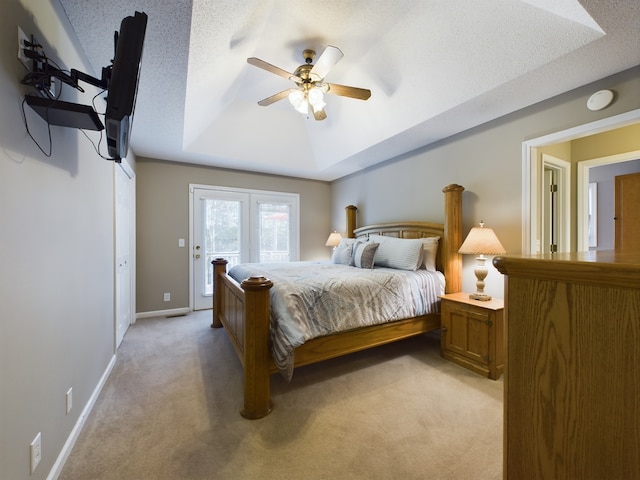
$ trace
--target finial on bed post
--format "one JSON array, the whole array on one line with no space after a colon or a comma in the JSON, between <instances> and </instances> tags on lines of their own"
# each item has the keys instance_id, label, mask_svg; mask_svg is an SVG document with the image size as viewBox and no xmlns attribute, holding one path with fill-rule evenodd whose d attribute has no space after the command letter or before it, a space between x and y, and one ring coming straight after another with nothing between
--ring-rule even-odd
<instances>
[{"instance_id":1,"label":"finial on bed post","mask_svg":"<svg viewBox=\"0 0 640 480\"><path fill-rule=\"evenodd\" d=\"M345 207L346 213L346 230L347 238L355 238L354 230L356 229L356 219L357 207L353 205L349 205Z\"/></svg>"},{"instance_id":2,"label":"finial on bed post","mask_svg":"<svg viewBox=\"0 0 640 480\"><path fill-rule=\"evenodd\" d=\"M457 252L462 242L462 193L465 187L455 184L451 184L443 188L445 196L445 212L443 248L443 263L445 266L445 278L446 280L445 293L454 293L462 291L462 256Z\"/></svg>"},{"instance_id":3,"label":"finial on bed post","mask_svg":"<svg viewBox=\"0 0 640 480\"><path fill-rule=\"evenodd\" d=\"M227 260L223 258L216 258L211 261L214 269L213 282L213 317L211 328L219 328L224 327L219 318L221 313L223 293L222 286L219 281L217 281L218 276L226 272ZM220 293L217 293L219 289Z\"/></svg>"}]
</instances>

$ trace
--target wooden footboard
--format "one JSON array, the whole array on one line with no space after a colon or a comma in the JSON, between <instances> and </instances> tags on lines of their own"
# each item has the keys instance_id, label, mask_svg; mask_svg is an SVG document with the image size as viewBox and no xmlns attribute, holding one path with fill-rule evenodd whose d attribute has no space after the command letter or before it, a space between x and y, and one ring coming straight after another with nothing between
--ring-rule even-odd
<instances>
[{"instance_id":1,"label":"wooden footboard","mask_svg":"<svg viewBox=\"0 0 640 480\"><path fill-rule=\"evenodd\" d=\"M262 418L271 411L270 388L270 361L269 336L270 306L269 291L274 283L263 277L250 277L239 284L226 274L227 260L219 258L212 261L214 268L214 279L213 328L225 327L232 344L243 366L244 374L244 402L240 413L244 418L255 419Z\"/></svg>"},{"instance_id":2,"label":"wooden footboard","mask_svg":"<svg viewBox=\"0 0 640 480\"><path fill-rule=\"evenodd\" d=\"M270 374L277 371L270 352L270 289L273 285L271 281L263 277L250 277L240 284L226 274L227 260L218 258L212 261L214 267L213 328L224 327L244 368L244 401L241 413L244 418L257 419L266 416L272 409L270 394ZM311 340L295 350L295 366L300 366L343 355L386 343L421 334L440 327L440 317L437 313L381 325L359 329ZM447 281L446 290L448 294L460 290L461 260L457 251L462 241L461 199L464 188L458 185L450 185L443 190L445 197L445 221L438 233L442 232L441 237L440 262ZM355 228L355 207L349 206L347 210L347 221L350 236ZM434 233L430 230L437 224L428 224L428 237ZM417 224L411 224L412 230Z\"/></svg>"}]
</instances>

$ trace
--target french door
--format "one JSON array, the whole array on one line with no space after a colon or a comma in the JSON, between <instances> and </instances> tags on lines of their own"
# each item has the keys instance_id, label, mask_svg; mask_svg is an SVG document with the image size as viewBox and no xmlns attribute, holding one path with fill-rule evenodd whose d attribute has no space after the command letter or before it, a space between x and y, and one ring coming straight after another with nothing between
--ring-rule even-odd
<instances>
[{"instance_id":1,"label":"french door","mask_svg":"<svg viewBox=\"0 0 640 480\"><path fill-rule=\"evenodd\" d=\"M224 258L228 261L227 269L239 263L256 262L266 263L299 260L298 208L299 198L298 194L293 194L191 185L190 189L191 221L191 236L190 241L192 282L191 280L192 306L194 310L212 308L213 280L213 269L211 261L216 258Z\"/></svg>"}]
</instances>

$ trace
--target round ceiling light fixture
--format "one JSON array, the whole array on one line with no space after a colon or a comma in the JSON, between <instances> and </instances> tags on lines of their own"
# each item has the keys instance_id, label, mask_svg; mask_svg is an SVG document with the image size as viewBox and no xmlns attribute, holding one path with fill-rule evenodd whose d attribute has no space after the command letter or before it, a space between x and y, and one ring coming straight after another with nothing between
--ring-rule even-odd
<instances>
[{"instance_id":1,"label":"round ceiling light fixture","mask_svg":"<svg viewBox=\"0 0 640 480\"><path fill-rule=\"evenodd\" d=\"M614 98L614 93L610 90L601 90L596 92L590 96L587 102L587 107L589 110L596 111L601 110L605 108L611 104Z\"/></svg>"}]
</instances>

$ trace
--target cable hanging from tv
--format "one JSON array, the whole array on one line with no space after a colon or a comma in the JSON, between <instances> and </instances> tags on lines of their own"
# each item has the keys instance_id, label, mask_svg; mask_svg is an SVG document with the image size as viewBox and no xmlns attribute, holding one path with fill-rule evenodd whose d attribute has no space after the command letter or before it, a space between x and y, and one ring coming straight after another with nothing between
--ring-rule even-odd
<instances>
[{"instance_id":1,"label":"cable hanging from tv","mask_svg":"<svg viewBox=\"0 0 640 480\"><path fill-rule=\"evenodd\" d=\"M31 71L24 76L20 83L34 87L39 95L25 94L25 102L50 125L97 131L106 130L107 149L112 160L119 162L127 155L133 114L136 100L140 67L147 22L147 14L136 11L134 16L125 17L121 23L120 30L114 33L114 58L109 66L102 68L100 79L75 69L64 71L48 58L41 47L32 37L30 42L24 41L23 54L32 61ZM104 114L105 120L103 125L94 107L60 100L60 92L53 93L53 79L84 93L79 81L90 84L107 92L107 106Z\"/></svg>"}]
</instances>

